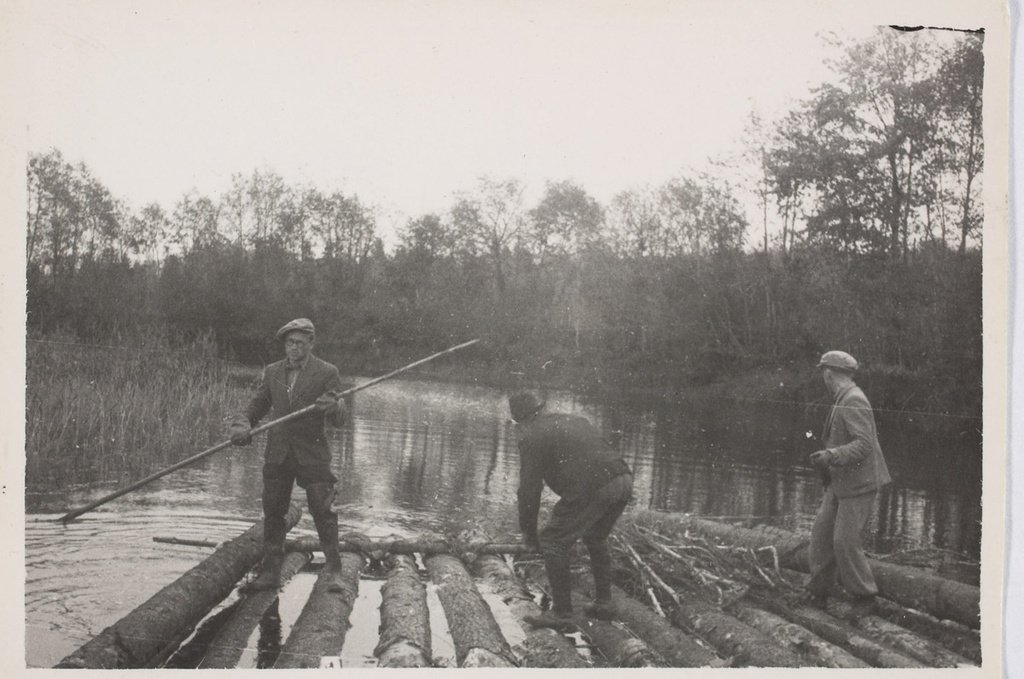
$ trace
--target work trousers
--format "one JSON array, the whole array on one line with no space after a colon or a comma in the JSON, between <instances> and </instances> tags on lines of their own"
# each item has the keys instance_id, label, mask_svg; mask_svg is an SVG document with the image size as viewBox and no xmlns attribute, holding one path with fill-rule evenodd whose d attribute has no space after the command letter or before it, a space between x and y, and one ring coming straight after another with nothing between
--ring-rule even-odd
<instances>
[{"instance_id":1,"label":"work trousers","mask_svg":"<svg viewBox=\"0 0 1024 679\"><path fill-rule=\"evenodd\" d=\"M286 516L290 503L292 490L295 483L306 491L308 507L319 534L337 534L337 516L332 507L334 496L334 485L337 481L328 464L310 465L299 465L290 454L281 464L263 464L263 491L262 500L264 515L264 545L271 549L282 549L287 531Z\"/></svg>"},{"instance_id":2,"label":"work trousers","mask_svg":"<svg viewBox=\"0 0 1024 679\"><path fill-rule=\"evenodd\" d=\"M830 594L838 576L839 582L847 592L854 596L877 595L878 589L862 546L862 534L870 518L877 492L873 491L852 497L838 498L830 485L826 492L812 529L809 553L811 576L807 588L813 595L826 596Z\"/></svg>"},{"instance_id":3,"label":"work trousers","mask_svg":"<svg viewBox=\"0 0 1024 679\"><path fill-rule=\"evenodd\" d=\"M545 567L552 593L553 609L556 613L567 614L572 612L569 553L576 541L582 539L588 551L595 583L596 599L600 602L610 602L610 584L611 558L607 543L608 536L630 500L632 491L632 474L623 474L607 482L592 497L582 501L570 502L559 500L554 507L549 521L537 535L545 563Z\"/></svg>"}]
</instances>

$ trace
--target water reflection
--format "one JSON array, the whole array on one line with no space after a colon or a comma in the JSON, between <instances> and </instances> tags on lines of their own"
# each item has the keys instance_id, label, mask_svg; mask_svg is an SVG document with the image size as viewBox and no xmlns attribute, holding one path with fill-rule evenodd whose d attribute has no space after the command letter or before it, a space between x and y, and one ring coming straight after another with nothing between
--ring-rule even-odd
<instances>
[{"instance_id":1,"label":"water reflection","mask_svg":"<svg viewBox=\"0 0 1024 679\"><path fill-rule=\"evenodd\" d=\"M154 535L220 540L232 539L260 518L262 440L251 447L226 450L103 506L64 527L49 520L127 484L126 470L111 466L106 483L51 493L43 480L28 479L26 530L26 661L31 666L51 666L195 564L206 551L152 543ZM517 533L516 497L518 458L504 394L496 390L471 386L393 380L358 394L351 403L352 423L332 433L334 471L339 479L338 509L344 531L353 530L375 537L455 531L472 524L504 540ZM553 408L582 414L601 426L635 471L633 506L730 519L752 519L808 532L823 491L805 461L814 444L803 433L820 429L824 411L792 404L743 402L709 398L673 401L592 402L563 392L550 397ZM977 557L980 544L980 444L965 437L932 440L888 423L880 432L895 483L880 496L868 548L881 552L937 546ZM316 535L308 511L292 533ZM252 664L260 666L276 644L269 642ZM265 640L274 640L273 620L268 617ZM162 467L156 460L151 468L136 471L138 477ZM556 498L545 490L544 512ZM304 494L296 490L292 500L304 505ZM239 391L238 404L248 396Z\"/></svg>"},{"instance_id":2,"label":"water reflection","mask_svg":"<svg viewBox=\"0 0 1024 679\"><path fill-rule=\"evenodd\" d=\"M258 625L259 634L257 648L256 669L272 668L280 654L282 646L282 623L279 611L279 599L275 599L262 616Z\"/></svg>"}]
</instances>

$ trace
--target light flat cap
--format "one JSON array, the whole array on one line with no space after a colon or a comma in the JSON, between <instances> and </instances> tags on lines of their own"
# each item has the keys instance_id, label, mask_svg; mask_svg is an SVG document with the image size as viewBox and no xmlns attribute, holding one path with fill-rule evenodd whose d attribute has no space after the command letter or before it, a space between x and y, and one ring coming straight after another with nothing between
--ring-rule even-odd
<instances>
[{"instance_id":1,"label":"light flat cap","mask_svg":"<svg viewBox=\"0 0 1024 679\"><path fill-rule=\"evenodd\" d=\"M848 353L841 351L829 351L822 355L817 367L821 368L825 367L852 372L855 372L859 366L858 362Z\"/></svg>"},{"instance_id":2,"label":"light flat cap","mask_svg":"<svg viewBox=\"0 0 1024 679\"><path fill-rule=\"evenodd\" d=\"M315 329L313 323L308 319L304 318L300 318L291 321L279 329L276 334L277 339L282 339L290 332L295 331L299 331L307 333L311 335L315 335Z\"/></svg>"}]
</instances>

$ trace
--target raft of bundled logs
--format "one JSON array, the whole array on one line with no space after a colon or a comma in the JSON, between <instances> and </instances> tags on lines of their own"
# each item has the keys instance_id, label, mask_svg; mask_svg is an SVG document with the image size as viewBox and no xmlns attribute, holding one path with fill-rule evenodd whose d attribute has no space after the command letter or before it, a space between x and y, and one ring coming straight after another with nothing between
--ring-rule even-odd
<instances>
[{"instance_id":1,"label":"raft of bundled logs","mask_svg":"<svg viewBox=\"0 0 1024 679\"><path fill-rule=\"evenodd\" d=\"M981 666L979 587L938 576L923 569L872 561L880 589L874 612L854 619L849 602L837 597L825 608L813 606L800 585L806 571L806 538L770 527L751 528L657 512L638 512L622 519L612 541L615 556L614 621L579 618L578 632L570 635L528 625L523 618L540 613L547 586L541 559L521 545L496 543L479 536L371 540L355 533L341 537L343 591L328 591L326 578L319 577L279 651L261 667L292 668L332 666L341 656L361 578L384 578L375 658L379 667L434 667L440 663L432 654L431 612L426 600L428 583L439 599L459 667L940 667ZM260 523L233 540L214 544L164 539L160 541L216 547L213 554L59 663L58 668L236 667L254 632L275 617L277 591L242 593L224 607L237 585L253 577L262 553ZM308 566L320 546L314 538L290 539L282 577L288 579ZM581 612L594 595L584 549L574 556L574 605ZM505 638L493 612L500 605L524 632L513 645ZM301 511L294 505L288 515L289 527L297 523Z\"/></svg>"}]
</instances>

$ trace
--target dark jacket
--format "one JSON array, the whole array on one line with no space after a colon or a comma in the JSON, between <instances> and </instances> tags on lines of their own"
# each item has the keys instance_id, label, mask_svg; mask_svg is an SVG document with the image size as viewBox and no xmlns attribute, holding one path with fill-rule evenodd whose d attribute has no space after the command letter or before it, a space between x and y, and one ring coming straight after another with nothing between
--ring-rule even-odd
<instances>
[{"instance_id":1,"label":"dark jacket","mask_svg":"<svg viewBox=\"0 0 1024 679\"><path fill-rule=\"evenodd\" d=\"M286 359L267 366L256 394L245 410L245 415L251 426L255 426L270 411L272 421L313 404L320 396L332 390L341 391L342 385L338 368L310 354L305 365L300 371L290 397L288 393L285 367ZM325 436L325 413L312 412L304 416L271 429L267 433L265 461L271 464L280 464L291 452L299 464L324 464L330 462L331 455ZM337 421L331 424L342 424Z\"/></svg>"},{"instance_id":2,"label":"dark jacket","mask_svg":"<svg viewBox=\"0 0 1024 679\"><path fill-rule=\"evenodd\" d=\"M621 455L609 447L598 429L583 417L560 414L542 414L519 425L520 478L518 492L518 502L520 529L526 537L535 537L541 493L545 483L568 504L586 502L606 483L617 476L631 472Z\"/></svg>"},{"instance_id":3,"label":"dark jacket","mask_svg":"<svg viewBox=\"0 0 1024 679\"><path fill-rule=\"evenodd\" d=\"M863 392L855 384L851 384L839 394L827 418L823 435L833 490L837 497L850 497L878 490L892 481L880 447L871 406Z\"/></svg>"}]
</instances>

